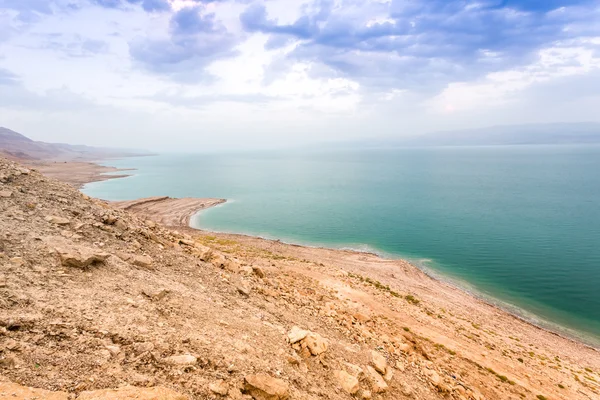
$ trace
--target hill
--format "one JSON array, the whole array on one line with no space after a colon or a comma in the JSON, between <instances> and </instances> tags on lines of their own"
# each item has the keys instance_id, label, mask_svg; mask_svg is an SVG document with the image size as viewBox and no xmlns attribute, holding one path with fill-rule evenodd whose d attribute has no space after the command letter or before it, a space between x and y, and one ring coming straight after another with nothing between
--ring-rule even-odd
<instances>
[{"instance_id":1,"label":"hill","mask_svg":"<svg viewBox=\"0 0 600 400\"><path fill-rule=\"evenodd\" d=\"M150 153L140 150L134 150L110 148L94 147L79 145L73 145L57 143L49 143L38 141L34 141L21 134L7 128L0 127L0 154L11 159L31 161L36 160L71 161L86 160L95 160L103 158L131 156L136 155L147 155Z\"/></svg>"},{"instance_id":2,"label":"hill","mask_svg":"<svg viewBox=\"0 0 600 400\"><path fill-rule=\"evenodd\" d=\"M187 216L186 204L160 198L119 204L137 215L84 195L71 186L0 157L0 399L106 400L110 399L167 400L204 399L306 400L327 399L456 399L460 400L551 399L594 399L600 394L600 355L597 350L537 328L452 287L435 280L402 260L386 260L364 253L294 246L250 237L195 231L184 226L166 227L142 215L160 215L160 203ZM171 214L168 221L181 221Z\"/></svg>"}]
</instances>

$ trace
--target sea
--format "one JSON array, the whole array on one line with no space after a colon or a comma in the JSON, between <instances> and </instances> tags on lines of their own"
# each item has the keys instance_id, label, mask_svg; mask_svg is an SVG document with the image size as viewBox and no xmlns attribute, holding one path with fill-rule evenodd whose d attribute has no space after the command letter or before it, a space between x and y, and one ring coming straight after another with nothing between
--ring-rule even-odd
<instances>
[{"instance_id":1,"label":"sea","mask_svg":"<svg viewBox=\"0 0 600 400\"><path fill-rule=\"evenodd\" d=\"M83 190L88 195L108 200L124 200L153 196L226 198L227 203L201 212L192 218L192 226L219 232L241 233L311 246L354 249L376 253L389 258L404 258L433 276L455 285L543 327L574 337L596 347L600 346L600 145L524 145L520 146L340 149L332 148L231 153L174 154L106 160L103 164L123 168L135 168L130 177L87 184Z\"/></svg>"}]
</instances>

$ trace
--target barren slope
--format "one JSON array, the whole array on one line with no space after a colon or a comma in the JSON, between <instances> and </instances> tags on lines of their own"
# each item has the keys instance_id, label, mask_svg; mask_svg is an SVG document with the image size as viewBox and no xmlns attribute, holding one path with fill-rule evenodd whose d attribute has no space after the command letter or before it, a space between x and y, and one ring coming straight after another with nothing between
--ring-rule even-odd
<instances>
[{"instance_id":1,"label":"barren slope","mask_svg":"<svg viewBox=\"0 0 600 400\"><path fill-rule=\"evenodd\" d=\"M85 196L70 186L0 159L0 388L0 399L53 398L49 392L26 393L28 386L52 391L55 399L174 399L183 398L328 399L369 398L394 399L543 399L597 399L600 363L597 351L537 329L425 276L406 263L382 261L360 253L310 249L239 236L214 235L181 228L182 234Z\"/></svg>"}]
</instances>

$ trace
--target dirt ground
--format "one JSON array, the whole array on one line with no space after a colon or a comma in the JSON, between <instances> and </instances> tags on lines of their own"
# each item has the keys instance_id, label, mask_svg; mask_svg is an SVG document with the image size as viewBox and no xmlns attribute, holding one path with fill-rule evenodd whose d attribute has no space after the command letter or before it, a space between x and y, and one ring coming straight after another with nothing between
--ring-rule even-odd
<instances>
[{"instance_id":1,"label":"dirt ground","mask_svg":"<svg viewBox=\"0 0 600 400\"><path fill-rule=\"evenodd\" d=\"M535 327L450 286L432 279L407 262L384 260L373 255L347 251L308 248L238 235L213 234L184 227L166 227L145 217L143 209L127 211L85 196L71 186L0 158L0 399L278 399L599 399L600 387L600 353L595 349Z\"/></svg>"}]
</instances>

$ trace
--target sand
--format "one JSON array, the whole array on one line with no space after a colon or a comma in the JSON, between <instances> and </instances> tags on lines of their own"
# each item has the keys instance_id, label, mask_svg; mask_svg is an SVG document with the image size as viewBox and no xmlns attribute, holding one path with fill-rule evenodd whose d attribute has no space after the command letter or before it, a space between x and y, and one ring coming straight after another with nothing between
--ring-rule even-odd
<instances>
[{"instance_id":1,"label":"sand","mask_svg":"<svg viewBox=\"0 0 600 400\"><path fill-rule=\"evenodd\" d=\"M73 162L69 161L65 162L57 161L34 161L22 160L23 163L30 167L38 170L45 175L70 184L77 188L81 188L87 183L102 181L130 176L129 174L114 174L115 172L128 171L132 171L129 169L120 169L113 167L102 166L92 162ZM106 173L114 173L109 175Z\"/></svg>"},{"instance_id":2,"label":"sand","mask_svg":"<svg viewBox=\"0 0 600 400\"><path fill-rule=\"evenodd\" d=\"M168 226L181 226L188 227L190 224L190 218L199 211L223 203L227 200L221 199L199 198L187 198L177 199L166 197L152 197L129 201L111 202L114 207L136 213L144 217Z\"/></svg>"}]
</instances>

